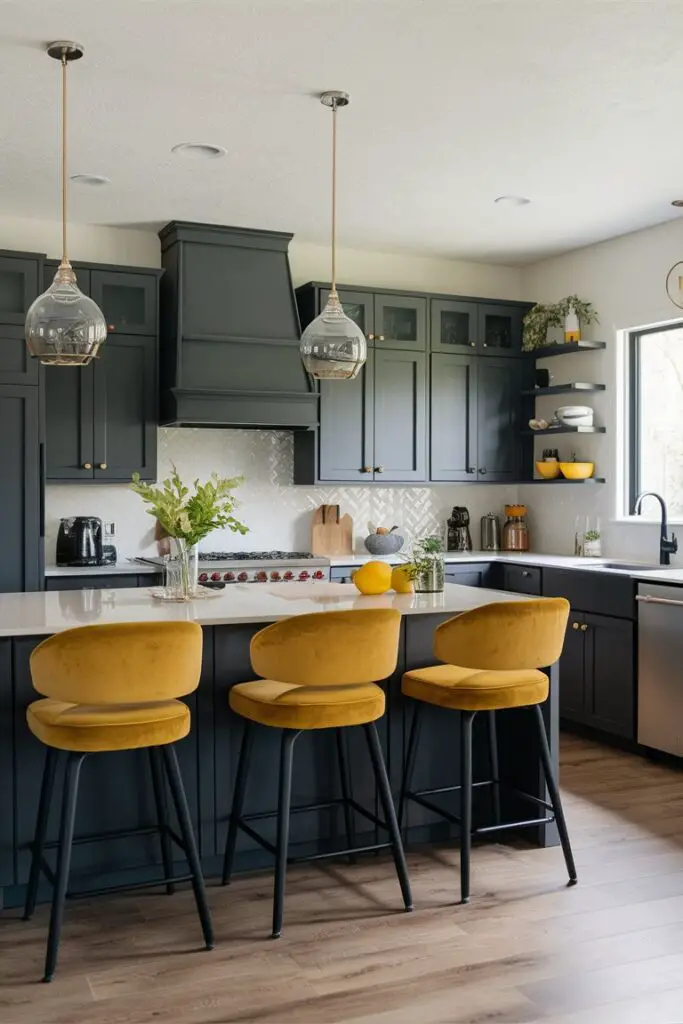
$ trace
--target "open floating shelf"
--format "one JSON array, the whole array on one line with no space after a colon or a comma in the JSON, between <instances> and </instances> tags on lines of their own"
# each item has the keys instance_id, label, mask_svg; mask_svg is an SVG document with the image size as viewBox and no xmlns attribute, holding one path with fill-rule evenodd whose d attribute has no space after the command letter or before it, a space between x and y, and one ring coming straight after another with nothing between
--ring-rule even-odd
<instances>
[{"instance_id":1,"label":"open floating shelf","mask_svg":"<svg viewBox=\"0 0 683 1024\"><path fill-rule=\"evenodd\" d=\"M521 484L555 484L570 485L601 484L607 481L603 478L593 477L581 480L571 480L560 477L553 479L543 479L541 478L521 481Z\"/></svg>"},{"instance_id":2,"label":"open floating shelf","mask_svg":"<svg viewBox=\"0 0 683 1024\"><path fill-rule=\"evenodd\" d=\"M545 396L574 393L591 393L605 391L607 385L576 382L559 385L529 389L522 391L522 395L527 396Z\"/></svg>"},{"instance_id":3,"label":"open floating shelf","mask_svg":"<svg viewBox=\"0 0 683 1024\"><path fill-rule=\"evenodd\" d=\"M569 354L573 352L606 349L606 343L597 341L578 341L580 342L559 343L546 345L526 353L525 354L535 359L565 354Z\"/></svg>"},{"instance_id":4,"label":"open floating shelf","mask_svg":"<svg viewBox=\"0 0 683 1024\"><path fill-rule=\"evenodd\" d=\"M570 426L564 425L560 427L551 427L544 429L535 430L529 429L522 432L526 436L544 436L562 434L582 434L605 433L606 427L594 426L590 427L586 426Z\"/></svg>"}]
</instances>

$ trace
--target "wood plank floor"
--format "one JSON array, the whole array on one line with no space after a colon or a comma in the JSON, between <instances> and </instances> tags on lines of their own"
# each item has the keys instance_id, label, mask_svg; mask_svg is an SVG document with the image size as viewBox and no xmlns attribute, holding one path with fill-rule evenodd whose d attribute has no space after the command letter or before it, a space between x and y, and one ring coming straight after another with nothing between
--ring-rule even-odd
<instances>
[{"instance_id":1,"label":"wood plank floor","mask_svg":"<svg viewBox=\"0 0 683 1024\"><path fill-rule=\"evenodd\" d=\"M678 1024L683 1020L683 773L565 735L562 744L562 787L580 878L578 887L567 889L561 851L493 845L474 848L472 904L456 906L458 855L448 847L409 855L416 906L414 914L399 913L400 895L391 864L384 859L290 870L284 936L278 943L268 939L271 893L270 875L238 879L226 890L211 884L209 893L218 943L214 952L199 951L199 928L190 894L116 896L68 905L58 975L49 987L40 983L48 914L43 906L28 925L14 912L0 913L0 1021L4 1024L220 1024L230 1022L396 1024L463 1024L552 1022L556 1024Z\"/></svg>"}]
</instances>

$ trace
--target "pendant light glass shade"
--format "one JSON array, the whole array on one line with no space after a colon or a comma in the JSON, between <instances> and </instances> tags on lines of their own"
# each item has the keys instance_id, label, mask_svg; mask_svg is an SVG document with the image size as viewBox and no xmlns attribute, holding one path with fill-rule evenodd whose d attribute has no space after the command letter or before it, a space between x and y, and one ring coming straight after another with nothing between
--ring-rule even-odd
<instances>
[{"instance_id":1,"label":"pendant light glass shade","mask_svg":"<svg viewBox=\"0 0 683 1024\"><path fill-rule=\"evenodd\" d=\"M80 291L76 283L76 275L68 263L59 267L50 287L34 301L28 311L25 326L26 341L30 354L39 359L41 363L52 365L84 365L97 355L98 349L107 338L107 325L103 315L96 303Z\"/></svg>"},{"instance_id":2,"label":"pendant light glass shade","mask_svg":"<svg viewBox=\"0 0 683 1024\"><path fill-rule=\"evenodd\" d=\"M107 338L107 324L101 311L95 302L80 291L76 282L76 276L66 254L67 195L66 126L67 105L66 100L66 75L68 62L81 58L84 50L79 44L64 41L49 44L47 51L50 57L60 60L62 69L62 143L61 160L62 182L62 259L50 287L33 302L28 311L25 323L25 338L30 355L49 365L86 365L97 355L100 346Z\"/></svg>"},{"instance_id":3,"label":"pendant light glass shade","mask_svg":"<svg viewBox=\"0 0 683 1024\"><path fill-rule=\"evenodd\" d=\"M300 352L305 369L315 379L351 379L357 376L367 357L367 345L365 336L360 327L345 314L336 290L336 124L337 108L348 105L349 95L339 91L329 91L321 94L321 102L332 109L333 116L332 155L332 279L330 295L323 311L302 332Z\"/></svg>"},{"instance_id":4,"label":"pendant light glass shade","mask_svg":"<svg viewBox=\"0 0 683 1024\"><path fill-rule=\"evenodd\" d=\"M301 355L306 370L316 379L350 379L356 377L367 357L367 345L365 336L360 327L345 314L337 294L332 292L322 313L307 326L302 335L301 342Z\"/></svg>"}]
</instances>

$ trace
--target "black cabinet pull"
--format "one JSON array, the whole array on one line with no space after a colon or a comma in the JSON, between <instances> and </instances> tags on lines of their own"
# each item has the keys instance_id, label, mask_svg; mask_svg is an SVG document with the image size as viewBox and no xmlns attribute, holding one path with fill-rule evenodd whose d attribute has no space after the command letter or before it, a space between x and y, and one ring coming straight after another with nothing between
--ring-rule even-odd
<instances>
[{"instance_id":1,"label":"black cabinet pull","mask_svg":"<svg viewBox=\"0 0 683 1024\"><path fill-rule=\"evenodd\" d=\"M465 471L469 474L473 474L477 472L476 467L468 467Z\"/></svg>"},{"instance_id":2,"label":"black cabinet pull","mask_svg":"<svg viewBox=\"0 0 683 1024\"><path fill-rule=\"evenodd\" d=\"M523 578L527 578L531 576L531 572L528 570L523 570L522 572L522 576Z\"/></svg>"}]
</instances>

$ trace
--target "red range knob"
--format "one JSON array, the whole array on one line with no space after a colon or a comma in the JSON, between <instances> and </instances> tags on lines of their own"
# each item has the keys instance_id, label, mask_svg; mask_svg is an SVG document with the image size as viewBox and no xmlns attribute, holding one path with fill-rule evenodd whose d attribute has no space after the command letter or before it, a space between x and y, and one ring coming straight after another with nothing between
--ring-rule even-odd
<instances>
[{"instance_id":1,"label":"red range knob","mask_svg":"<svg viewBox=\"0 0 683 1024\"><path fill-rule=\"evenodd\" d=\"M270 575L270 579L273 581L280 581L281 579L281 574L277 571L273 571Z\"/></svg>"},{"instance_id":2,"label":"red range knob","mask_svg":"<svg viewBox=\"0 0 683 1024\"><path fill-rule=\"evenodd\" d=\"M291 570L287 570L283 575L283 579L286 581L290 581L294 579L294 574Z\"/></svg>"},{"instance_id":3,"label":"red range knob","mask_svg":"<svg viewBox=\"0 0 683 1024\"><path fill-rule=\"evenodd\" d=\"M208 579L208 574L205 572L201 572L203 573L200 573L198 578L199 582L206 582Z\"/></svg>"},{"instance_id":4,"label":"red range knob","mask_svg":"<svg viewBox=\"0 0 683 1024\"><path fill-rule=\"evenodd\" d=\"M247 582L249 577L247 572L240 572L237 578L239 582Z\"/></svg>"},{"instance_id":5,"label":"red range knob","mask_svg":"<svg viewBox=\"0 0 683 1024\"><path fill-rule=\"evenodd\" d=\"M299 580L304 581L308 580L310 577L309 571L304 570L299 573Z\"/></svg>"},{"instance_id":6,"label":"red range knob","mask_svg":"<svg viewBox=\"0 0 683 1024\"><path fill-rule=\"evenodd\" d=\"M217 582L221 581L221 573L219 572L213 572L211 575L211 580Z\"/></svg>"},{"instance_id":7,"label":"red range knob","mask_svg":"<svg viewBox=\"0 0 683 1024\"><path fill-rule=\"evenodd\" d=\"M324 572L321 570L316 570L313 574L313 578L317 580L322 580L326 577L325 576Z\"/></svg>"},{"instance_id":8,"label":"red range knob","mask_svg":"<svg viewBox=\"0 0 683 1024\"><path fill-rule=\"evenodd\" d=\"M265 582L268 580L268 576L267 572L263 571L259 571L255 574L255 578L257 582Z\"/></svg>"},{"instance_id":9,"label":"red range knob","mask_svg":"<svg viewBox=\"0 0 683 1024\"><path fill-rule=\"evenodd\" d=\"M234 572L226 572L223 577L223 579L227 582L231 582L235 580L235 576Z\"/></svg>"}]
</instances>

